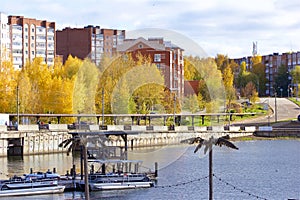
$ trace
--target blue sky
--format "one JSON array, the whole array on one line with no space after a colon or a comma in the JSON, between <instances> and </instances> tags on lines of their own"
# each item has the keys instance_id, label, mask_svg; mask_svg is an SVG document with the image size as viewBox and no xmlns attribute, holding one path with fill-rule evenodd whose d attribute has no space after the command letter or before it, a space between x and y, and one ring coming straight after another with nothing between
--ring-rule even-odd
<instances>
[{"instance_id":1,"label":"blue sky","mask_svg":"<svg viewBox=\"0 0 300 200\"><path fill-rule=\"evenodd\" d=\"M270 54L274 52L282 53L290 51L300 51L300 0L294 0L213 0L125 0L48 0L11 0L7 1L2 1L0 11L10 15L21 15L25 17L57 22L56 23L57 29L61 29L65 27L82 27L88 25L98 25L103 28L124 29L127 31L137 30L147 28L154 28L165 29L175 31L189 38L201 46L208 56L214 56L219 53L227 55L232 58L247 56L251 55L253 42L257 40L258 46L258 53L262 55Z\"/></svg>"}]
</instances>

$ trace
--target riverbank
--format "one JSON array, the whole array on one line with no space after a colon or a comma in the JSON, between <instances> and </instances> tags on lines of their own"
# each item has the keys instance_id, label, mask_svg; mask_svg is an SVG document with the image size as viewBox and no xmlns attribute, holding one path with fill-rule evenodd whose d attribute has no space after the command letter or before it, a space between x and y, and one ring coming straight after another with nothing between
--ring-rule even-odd
<instances>
[{"instance_id":1,"label":"riverbank","mask_svg":"<svg viewBox=\"0 0 300 200\"><path fill-rule=\"evenodd\" d=\"M254 140L252 141L259 140L300 140L300 138L294 137L287 137L289 136L283 137L282 136L276 137L263 137L251 135L252 136L245 136L232 138L229 140L234 141L250 141Z\"/></svg>"}]
</instances>

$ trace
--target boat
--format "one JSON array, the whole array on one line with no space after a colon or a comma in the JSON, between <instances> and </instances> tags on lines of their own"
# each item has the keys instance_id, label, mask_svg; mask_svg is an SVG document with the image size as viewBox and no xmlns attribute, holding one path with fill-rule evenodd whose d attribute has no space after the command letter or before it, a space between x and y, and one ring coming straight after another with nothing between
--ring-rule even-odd
<instances>
[{"instance_id":1,"label":"boat","mask_svg":"<svg viewBox=\"0 0 300 200\"><path fill-rule=\"evenodd\" d=\"M2 181L0 184L0 197L16 196L33 195L48 194L52 194L63 193L65 188L65 186L58 185L58 181L49 179L50 180L29 181L25 181L22 179L12 179L14 180Z\"/></svg>"},{"instance_id":2,"label":"boat","mask_svg":"<svg viewBox=\"0 0 300 200\"><path fill-rule=\"evenodd\" d=\"M88 176L89 184L89 188L91 191L106 190L114 190L129 189L144 188L148 188L154 186L153 182L147 174L147 173L138 172L138 167L143 161L123 160L89 160L88 162L92 163L90 172ZM96 163L97 165L98 163L100 171L94 171ZM80 188L84 188L84 183L82 180L80 183ZM106 169L110 167L112 168L112 172L106 172ZM131 173L131 168L134 164L134 169Z\"/></svg>"},{"instance_id":3,"label":"boat","mask_svg":"<svg viewBox=\"0 0 300 200\"><path fill-rule=\"evenodd\" d=\"M44 173L42 172L37 172L26 174L24 174L24 180L28 181L31 180L46 180L50 179L54 180L58 180L60 179L60 175L56 173L52 172L49 169L48 171Z\"/></svg>"},{"instance_id":4,"label":"boat","mask_svg":"<svg viewBox=\"0 0 300 200\"><path fill-rule=\"evenodd\" d=\"M102 174L96 173L94 174L90 174L89 177L90 190L92 191L99 190L104 190L125 189L146 188L152 187L153 183L149 177L145 174L140 173L136 174L128 173L118 173Z\"/></svg>"}]
</instances>

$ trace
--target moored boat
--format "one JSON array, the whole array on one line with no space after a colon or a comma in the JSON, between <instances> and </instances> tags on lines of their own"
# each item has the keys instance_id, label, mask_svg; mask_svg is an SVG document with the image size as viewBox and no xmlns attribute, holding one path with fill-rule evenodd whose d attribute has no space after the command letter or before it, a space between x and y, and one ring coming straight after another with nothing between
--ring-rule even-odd
<instances>
[{"instance_id":1,"label":"moored boat","mask_svg":"<svg viewBox=\"0 0 300 200\"><path fill-rule=\"evenodd\" d=\"M133 173L118 173L102 174L96 173L94 174L90 174L89 177L90 190L104 190L125 189L146 188L152 187L153 183L147 175L143 173L131 174Z\"/></svg>"},{"instance_id":2,"label":"moored boat","mask_svg":"<svg viewBox=\"0 0 300 200\"><path fill-rule=\"evenodd\" d=\"M133 189L138 188L148 188L154 186L153 182L150 178L147 173L138 172L141 165L142 161L128 160L99 160L93 159L88 161L93 164L91 166L91 171L88 176L89 184L89 188L91 191L104 190ZM84 188L84 183L82 180L79 187ZM98 165L100 170L94 171L96 165ZM113 172L107 172L107 169L111 171ZM130 169L133 167L134 165L134 169Z\"/></svg>"},{"instance_id":3,"label":"moored boat","mask_svg":"<svg viewBox=\"0 0 300 200\"><path fill-rule=\"evenodd\" d=\"M65 188L65 186L58 185L58 182L54 180L50 180L32 181L19 181L13 180L15 181L6 181L1 183L0 188L0 197L17 196L29 195L50 194L63 193Z\"/></svg>"}]
</instances>

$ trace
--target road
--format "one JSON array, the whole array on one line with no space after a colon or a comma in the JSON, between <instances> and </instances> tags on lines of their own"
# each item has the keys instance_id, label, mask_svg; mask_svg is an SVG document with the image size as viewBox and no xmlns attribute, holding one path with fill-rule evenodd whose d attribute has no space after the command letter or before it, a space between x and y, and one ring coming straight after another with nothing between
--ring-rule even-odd
<instances>
[{"instance_id":1,"label":"road","mask_svg":"<svg viewBox=\"0 0 300 200\"><path fill-rule=\"evenodd\" d=\"M270 123L275 122L277 117L277 121L292 120L298 119L297 118L300 113L300 109L297 105L285 98L277 98L271 97L269 98L260 98L260 103L264 103L269 104L269 105L273 111L273 114L270 114L270 116L263 116L258 118L246 120L242 122L233 123L236 125L241 124L251 123L249 124L256 124L254 123L267 125ZM275 106L275 101L276 103L277 106Z\"/></svg>"}]
</instances>

